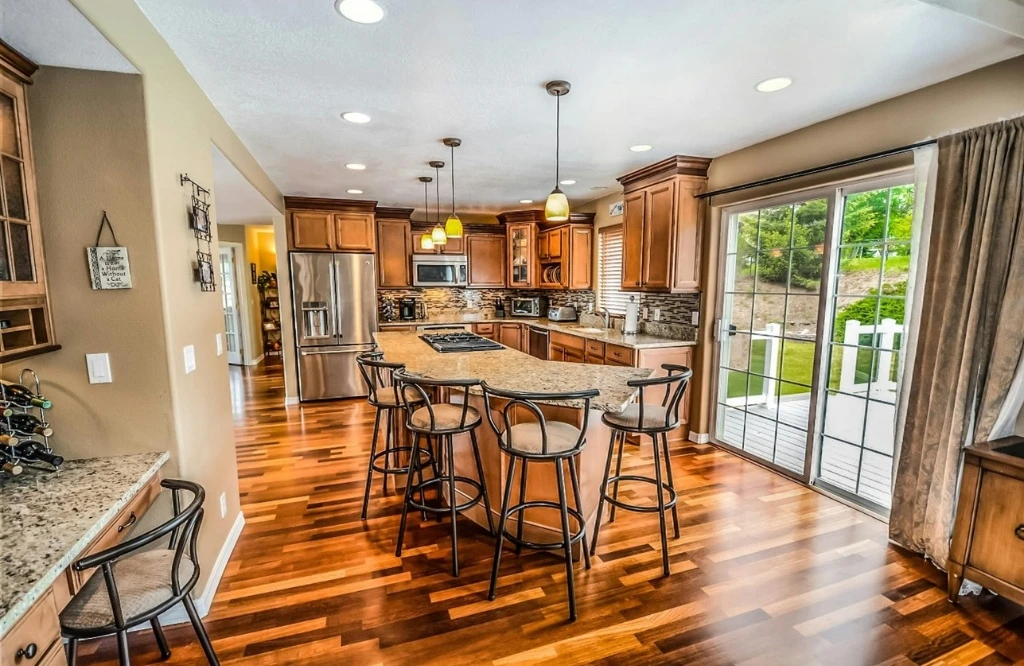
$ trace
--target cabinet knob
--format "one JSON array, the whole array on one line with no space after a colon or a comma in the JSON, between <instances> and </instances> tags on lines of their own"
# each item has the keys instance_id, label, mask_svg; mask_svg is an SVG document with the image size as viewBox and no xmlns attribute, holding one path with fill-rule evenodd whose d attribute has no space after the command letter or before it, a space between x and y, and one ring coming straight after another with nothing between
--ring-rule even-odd
<instances>
[{"instance_id":1,"label":"cabinet knob","mask_svg":"<svg viewBox=\"0 0 1024 666\"><path fill-rule=\"evenodd\" d=\"M1014 533L1017 538L1024 541L1024 524L1021 524L1016 528Z\"/></svg>"},{"instance_id":2,"label":"cabinet knob","mask_svg":"<svg viewBox=\"0 0 1024 666\"><path fill-rule=\"evenodd\" d=\"M34 658L37 654L38 650L36 643L30 643L25 648L21 648L17 651L15 656L17 661L24 657L30 659Z\"/></svg>"}]
</instances>

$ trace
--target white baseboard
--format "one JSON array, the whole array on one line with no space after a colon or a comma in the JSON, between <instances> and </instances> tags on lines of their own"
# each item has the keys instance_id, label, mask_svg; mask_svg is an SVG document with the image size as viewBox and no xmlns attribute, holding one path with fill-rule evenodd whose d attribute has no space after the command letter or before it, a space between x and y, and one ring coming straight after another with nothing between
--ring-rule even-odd
<instances>
[{"instance_id":1,"label":"white baseboard","mask_svg":"<svg viewBox=\"0 0 1024 666\"><path fill-rule=\"evenodd\" d=\"M698 433L691 430L688 437L691 442L701 444L705 444L710 442L710 433Z\"/></svg>"},{"instance_id":2,"label":"white baseboard","mask_svg":"<svg viewBox=\"0 0 1024 666\"><path fill-rule=\"evenodd\" d=\"M204 617L208 614L218 587L231 555L245 523L244 515L239 511L225 542L212 567L205 587L201 594L197 595L193 593L193 599L199 616ZM188 616L182 604L177 604L159 616L160 623L164 626L189 622ZM137 628L141 629L148 629L149 625L144 623Z\"/></svg>"},{"instance_id":3,"label":"white baseboard","mask_svg":"<svg viewBox=\"0 0 1024 666\"><path fill-rule=\"evenodd\" d=\"M244 365L253 366L257 365L262 362L265 358L265 354L261 354L258 358L252 359Z\"/></svg>"},{"instance_id":4,"label":"white baseboard","mask_svg":"<svg viewBox=\"0 0 1024 666\"><path fill-rule=\"evenodd\" d=\"M297 405L300 403L298 396L286 396L284 405L288 406Z\"/></svg>"}]
</instances>

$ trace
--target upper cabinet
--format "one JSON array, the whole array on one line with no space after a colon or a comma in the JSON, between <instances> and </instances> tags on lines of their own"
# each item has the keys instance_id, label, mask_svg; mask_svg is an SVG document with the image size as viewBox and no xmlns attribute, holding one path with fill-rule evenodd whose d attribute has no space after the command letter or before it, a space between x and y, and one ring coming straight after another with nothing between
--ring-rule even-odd
<instances>
[{"instance_id":1,"label":"upper cabinet","mask_svg":"<svg viewBox=\"0 0 1024 666\"><path fill-rule=\"evenodd\" d=\"M366 201L306 198L302 197L285 197L288 219L288 245L291 250L350 252L374 252L376 248L375 201Z\"/></svg>"},{"instance_id":2,"label":"upper cabinet","mask_svg":"<svg viewBox=\"0 0 1024 666\"><path fill-rule=\"evenodd\" d=\"M376 212L377 236L379 250L377 259L378 287L395 288L405 288L411 286L411 274L410 259L412 238L409 217L414 209L388 208L377 207Z\"/></svg>"},{"instance_id":3,"label":"upper cabinet","mask_svg":"<svg viewBox=\"0 0 1024 666\"><path fill-rule=\"evenodd\" d=\"M510 288L577 290L590 289L592 285L593 265L593 214L572 213L569 223L561 223L553 226L544 221L543 211L537 210L508 211L497 217L505 226L508 250L507 263L508 276L507 281Z\"/></svg>"},{"instance_id":4,"label":"upper cabinet","mask_svg":"<svg viewBox=\"0 0 1024 666\"><path fill-rule=\"evenodd\" d=\"M473 233L464 237L468 262L468 287L504 287L506 278L505 270L506 241L505 236L494 234Z\"/></svg>"},{"instance_id":5,"label":"upper cabinet","mask_svg":"<svg viewBox=\"0 0 1024 666\"><path fill-rule=\"evenodd\" d=\"M498 216L498 221L505 226L507 253L507 287L512 288L532 289L539 287L538 240L538 223L543 220L543 211L523 210L503 213Z\"/></svg>"},{"instance_id":6,"label":"upper cabinet","mask_svg":"<svg viewBox=\"0 0 1024 666\"><path fill-rule=\"evenodd\" d=\"M429 234L435 225L424 226L421 221L418 226L411 228L411 245L413 254L448 254L461 255L466 254L465 240L465 236L458 238L448 238L445 244L428 249L423 249L420 245L420 239L424 233Z\"/></svg>"},{"instance_id":7,"label":"upper cabinet","mask_svg":"<svg viewBox=\"0 0 1024 666\"><path fill-rule=\"evenodd\" d=\"M15 50L0 41L0 180L3 184L0 199L0 361L8 361L55 349L53 335L36 191L35 172L32 156L30 130L26 102L26 87L37 67Z\"/></svg>"},{"instance_id":8,"label":"upper cabinet","mask_svg":"<svg viewBox=\"0 0 1024 666\"><path fill-rule=\"evenodd\" d=\"M707 220L706 200L695 198L706 191L709 159L678 155L618 178L624 189L622 289L633 291L680 292L700 292L700 271L702 232Z\"/></svg>"}]
</instances>

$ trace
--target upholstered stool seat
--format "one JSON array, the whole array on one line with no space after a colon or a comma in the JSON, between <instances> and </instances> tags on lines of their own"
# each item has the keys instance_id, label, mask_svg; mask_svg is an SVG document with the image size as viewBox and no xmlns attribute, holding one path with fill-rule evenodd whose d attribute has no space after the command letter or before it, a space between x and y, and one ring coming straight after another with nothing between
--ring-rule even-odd
<instances>
[{"instance_id":1,"label":"upholstered stool seat","mask_svg":"<svg viewBox=\"0 0 1024 666\"><path fill-rule=\"evenodd\" d=\"M456 430L466 427L474 427L481 422L481 417L478 411L472 407L466 407L465 423L463 423L463 405L444 403L438 403L428 407L422 407L414 411L410 416L410 422L414 427L435 431ZM433 414L433 423L431 423L431 409Z\"/></svg>"},{"instance_id":2,"label":"upholstered stool seat","mask_svg":"<svg viewBox=\"0 0 1024 666\"><path fill-rule=\"evenodd\" d=\"M544 430L537 422L523 423L514 425L509 428L511 439L518 451L525 454L546 455L556 455L571 451L580 441L581 433L580 429L568 423L553 421L546 421ZM547 445L546 452L543 446L543 440L546 428Z\"/></svg>"},{"instance_id":3,"label":"upholstered stool seat","mask_svg":"<svg viewBox=\"0 0 1024 666\"><path fill-rule=\"evenodd\" d=\"M643 423L640 422L640 404L630 404L620 413L605 413L602 418L606 424L629 430L642 430L657 429L663 427L667 419L667 409L659 405L644 405L643 414Z\"/></svg>"},{"instance_id":4,"label":"upholstered stool seat","mask_svg":"<svg viewBox=\"0 0 1024 666\"><path fill-rule=\"evenodd\" d=\"M372 405L382 407L397 408L403 405L402 398L394 387L383 387L375 390L368 397L368 402ZM409 403L421 403L422 401L418 395L411 393L407 396Z\"/></svg>"}]
</instances>

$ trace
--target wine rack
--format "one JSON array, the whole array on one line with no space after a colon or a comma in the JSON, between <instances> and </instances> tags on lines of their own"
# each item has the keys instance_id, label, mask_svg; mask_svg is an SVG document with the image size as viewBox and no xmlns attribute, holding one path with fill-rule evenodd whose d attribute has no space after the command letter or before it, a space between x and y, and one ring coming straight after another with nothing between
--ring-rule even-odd
<instances>
[{"instance_id":1,"label":"wine rack","mask_svg":"<svg viewBox=\"0 0 1024 666\"><path fill-rule=\"evenodd\" d=\"M40 378L33 370L25 368L20 375L18 383L0 380L0 475L16 476L29 466L56 472L63 463L63 458L54 452L49 441L54 433L46 418L46 412L52 407L52 403L42 395Z\"/></svg>"},{"instance_id":2,"label":"wine rack","mask_svg":"<svg viewBox=\"0 0 1024 666\"><path fill-rule=\"evenodd\" d=\"M276 274L264 270L258 281L258 287L260 292L261 312L261 327L263 338L264 356L281 356L281 324L279 295Z\"/></svg>"}]
</instances>

